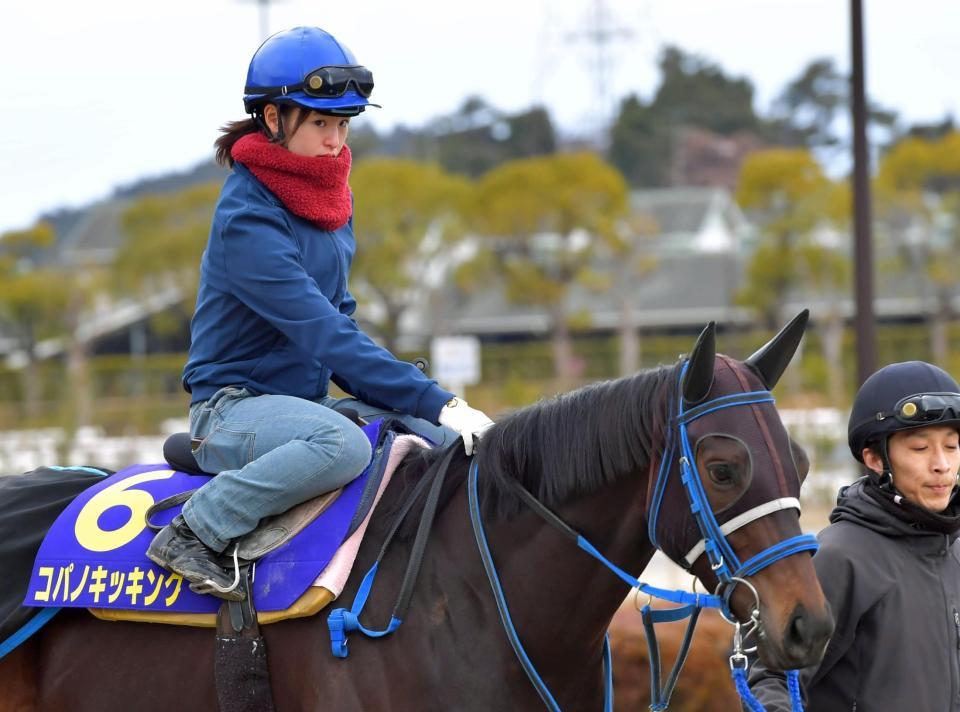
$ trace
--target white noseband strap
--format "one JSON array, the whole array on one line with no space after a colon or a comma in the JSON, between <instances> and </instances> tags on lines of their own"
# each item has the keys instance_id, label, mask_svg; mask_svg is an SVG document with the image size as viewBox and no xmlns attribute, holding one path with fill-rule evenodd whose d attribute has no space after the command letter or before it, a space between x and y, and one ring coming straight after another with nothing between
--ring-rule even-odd
<instances>
[{"instance_id":1,"label":"white noseband strap","mask_svg":"<svg viewBox=\"0 0 960 712\"><path fill-rule=\"evenodd\" d=\"M787 497L773 500L753 508L720 525L720 529L725 537L738 529L764 516L780 510L791 509L802 510L798 498ZM705 552L705 540L701 539L684 558L688 567L693 565L697 558Z\"/></svg>"}]
</instances>

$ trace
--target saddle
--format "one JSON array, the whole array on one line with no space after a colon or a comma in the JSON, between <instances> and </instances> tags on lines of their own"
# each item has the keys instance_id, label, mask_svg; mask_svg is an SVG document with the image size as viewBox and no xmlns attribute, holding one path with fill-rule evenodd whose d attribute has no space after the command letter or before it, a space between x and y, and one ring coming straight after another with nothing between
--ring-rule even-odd
<instances>
[{"instance_id":1,"label":"saddle","mask_svg":"<svg viewBox=\"0 0 960 712\"><path fill-rule=\"evenodd\" d=\"M430 446L396 419L384 419L362 426L374 454L363 473L339 490L321 496L265 520L238 543L239 584L245 595L244 601L226 601L190 590L180 575L159 568L144 554L155 533L146 525L154 505L165 502L170 506L156 514L157 524L163 526L177 514L175 508L213 476L202 471L193 455L189 435L182 432L169 438L164 447L165 463L132 466L98 479L69 502L56 517L40 544L22 605L40 611L8 641L0 641L0 658L27 638L64 606L86 608L100 619L216 627L215 680L220 708L246 712L273 711L265 646L258 625L316 614L340 594L347 582L374 507L387 486L393 471L411 449Z\"/></svg>"},{"instance_id":2,"label":"saddle","mask_svg":"<svg viewBox=\"0 0 960 712\"><path fill-rule=\"evenodd\" d=\"M51 526L37 554L23 605L42 607L85 607L102 619L163 623L213 627L219 599L190 590L180 576L158 568L144 554L154 534L143 522L150 507L165 500L175 505L156 513L150 520L160 527L169 522L192 491L209 481L192 455L189 436L183 432L170 438L164 448L166 463L150 465L134 465L104 479L73 500ZM263 521L256 530L239 541L238 564L249 565L249 576L261 624L316 613L341 593L348 577L373 507L390 480L390 473L410 449L428 445L396 420L387 419L361 426L372 446L373 456L365 471L342 489L311 500Z\"/></svg>"}]
</instances>

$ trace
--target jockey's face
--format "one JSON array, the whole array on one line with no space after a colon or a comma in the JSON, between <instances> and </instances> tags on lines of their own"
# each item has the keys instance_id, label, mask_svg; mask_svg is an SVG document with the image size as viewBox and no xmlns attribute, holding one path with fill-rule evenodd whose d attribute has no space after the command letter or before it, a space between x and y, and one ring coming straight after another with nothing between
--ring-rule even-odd
<instances>
[{"instance_id":1,"label":"jockey's face","mask_svg":"<svg viewBox=\"0 0 960 712\"><path fill-rule=\"evenodd\" d=\"M960 436L954 427L933 425L914 429L895 432L890 436L887 446L894 486L907 500L932 512L938 513L944 511L950 502L960 468ZM883 471L881 458L871 450L866 449L863 454L866 465L877 472Z\"/></svg>"},{"instance_id":2,"label":"jockey's face","mask_svg":"<svg viewBox=\"0 0 960 712\"><path fill-rule=\"evenodd\" d=\"M297 107L297 109L284 116L284 125L286 136L284 146L293 153L307 157L338 156L346 142L350 121L350 117L327 115L313 110ZM277 109L272 105L268 105L264 112L264 118L271 131L277 133ZM302 122L300 112L309 111L309 114Z\"/></svg>"}]
</instances>

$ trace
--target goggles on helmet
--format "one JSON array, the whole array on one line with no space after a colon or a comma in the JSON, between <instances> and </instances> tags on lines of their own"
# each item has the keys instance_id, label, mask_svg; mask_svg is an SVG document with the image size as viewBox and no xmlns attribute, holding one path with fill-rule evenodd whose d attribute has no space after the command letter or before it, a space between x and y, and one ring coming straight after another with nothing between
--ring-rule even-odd
<instances>
[{"instance_id":1,"label":"goggles on helmet","mask_svg":"<svg viewBox=\"0 0 960 712\"><path fill-rule=\"evenodd\" d=\"M244 91L248 94L262 94L266 99L300 91L309 96L317 98L335 98L343 96L352 86L361 97L368 98L373 91L374 83L372 73L369 69L360 65L335 65L321 67L310 71L301 82L282 86L262 87L247 86Z\"/></svg>"},{"instance_id":2,"label":"goggles on helmet","mask_svg":"<svg viewBox=\"0 0 960 712\"><path fill-rule=\"evenodd\" d=\"M960 419L960 393L946 393L924 393L911 395L901 399L895 406L892 412L883 412L877 413L877 420L882 420L888 417L893 417L901 423L908 425L930 424L945 420Z\"/></svg>"}]
</instances>

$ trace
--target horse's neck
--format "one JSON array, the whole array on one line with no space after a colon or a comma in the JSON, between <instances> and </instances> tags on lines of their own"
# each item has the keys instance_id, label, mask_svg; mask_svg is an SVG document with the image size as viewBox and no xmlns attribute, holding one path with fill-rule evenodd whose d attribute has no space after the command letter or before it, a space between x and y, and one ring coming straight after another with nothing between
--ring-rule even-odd
<instances>
[{"instance_id":1,"label":"horse's neck","mask_svg":"<svg viewBox=\"0 0 960 712\"><path fill-rule=\"evenodd\" d=\"M627 587L611 572L534 513L527 512L509 521L492 521L486 525L490 547L499 571L510 610L521 638L542 644L541 659L548 653L554 660L558 651L582 662L584 656L599 652L598 643L627 592ZM645 517L639 492L644 492L635 479L622 478L617 482L592 495L556 509L556 513L572 527L581 533L609 559L628 572L639 575L653 554L645 533ZM537 650L530 649L531 657L537 657Z\"/></svg>"},{"instance_id":2,"label":"horse's neck","mask_svg":"<svg viewBox=\"0 0 960 712\"><path fill-rule=\"evenodd\" d=\"M605 630L627 592L626 585L533 512L526 512L510 520L485 520L487 538L516 630L529 656L564 709L593 709L602 706L601 645ZM535 706L536 694L517 662L502 626L491 587L485 574L470 521L465 483L437 516L404 626L382 644L366 647L365 675L371 665L396 666L397 656L434 661L418 673L410 672L411 684L434 685L438 676L454 689L473 690L478 676L499 680L501 696ZM642 502L643 483L625 478L596 494L555 510L557 514L578 530L617 565L638 575L650 558ZM362 621L370 627L382 627L390 619L412 544L403 540L384 560ZM355 570L342 598L345 606L350 607L362 577L372 563L381 541L364 540ZM479 709L461 700L458 709Z\"/></svg>"}]
</instances>

